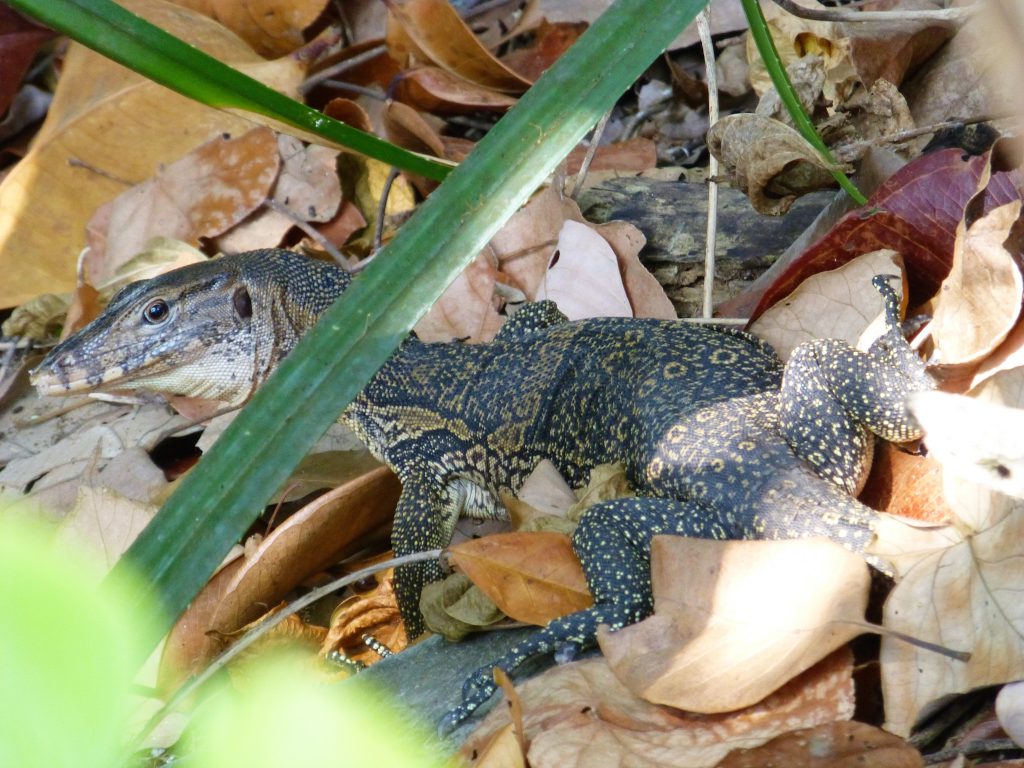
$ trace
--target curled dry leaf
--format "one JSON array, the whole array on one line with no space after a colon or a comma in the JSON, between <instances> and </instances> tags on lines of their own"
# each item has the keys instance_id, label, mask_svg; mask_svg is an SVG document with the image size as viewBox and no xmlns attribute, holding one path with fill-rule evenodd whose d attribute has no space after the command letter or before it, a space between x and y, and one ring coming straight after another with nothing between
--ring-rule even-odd
<instances>
[{"instance_id":1,"label":"curled dry leaf","mask_svg":"<svg viewBox=\"0 0 1024 768\"><path fill-rule=\"evenodd\" d=\"M876 768L923 768L924 762L920 753L902 739L873 726L854 721L840 721L811 728L797 730L784 734L761 746L750 750L738 750L729 754L716 768L762 768L766 766L785 766L789 768L861 768L866 765Z\"/></svg>"},{"instance_id":2,"label":"curled dry leaf","mask_svg":"<svg viewBox=\"0 0 1024 768\"><path fill-rule=\"evenodd\" d=\"M89 251L85 269L94 284L100 285L107 281L155 236L169 237L197 246L202 238L216 237L237 224L258 208L267 196L278 174L280 162L276 136L269 128L258 127L237 138L219 137L202 145L178 160L161 169L150 179L134 187L98 209L87 225Z\"/></svg>"},{"instance_id":3,"label":"curled dry leaf","mask_svg":"<svg viewBox=\"0 0 1024 768\"><path fill-rule=\"evenodd\" d=\"M776 120L752 114L735 114L724 117L712 126L707 137L709 151L722 163L726 172L749 198L756 211L769 215L783 215L800 195L819 189L831 187L834 183L830 165L793 129Z\"/></svg>"},{"instance_id":4,"label":"curled dry leaf","mask_svg":"<svg viewBox=\"0 0 1024 768\"><path fill-rule=\"evenodd\" d=\"M577 500L575 495L561 474L550 460L542 459L520 487L515 497L503 495L501 500L509 510L510 518L517 530L532 519L542 515L564 517Z\"/></svg>"},{"instance_id":5,"label":"curled dry leaf","mask_svg":"<svg viewBox=\"0 0 1024 768\"><path fill-rule=\"evenodd\" d=\"M454 545L448 550L456 566L464 573L509 616L520 621L542 626L553 619L588 607L593 604L583 573L567 535L555 532L515 532L489 536Z\"/></svg>"},{"instance_id":6,"label":"curled dry leaf","mask_svg":"<svg viewBox=\"0 0 1024 768\"><path fill-rule=\"evenodd\" d=\"M475 585L464 574L455 572L444 579L426 585L421 594L419 605L427 628L453 642L457 642L472 633L503 620L506 616L485 593Z\"/></svg>"},{"instance_id":7,"label":"curled dry leaf","mask_svg":"<svg viewBox=\"0 0 1024 768\"><path fill-rule=\"evenodd\" d=\"M1014 258L1003 245L1020 214L1022 201L1017 200L992 210L967 228L963 221L958 226L951 270L936 297L932 326L932 337L939 364L945 367L969 365L984 359L1006 338L1019 317L1024 280Z\"/></svg>"},{"instance_id":8,"label":"curled dry leaf","mask_svg":"<svg viewBox=\"0 0 1024 768\"><path fill-rule=\"evenodd\" d=\"M883 626L970 655L969 662L958 661L883 634L880 658L886 713L885 729L906 737L924 709L944 696L1019 679L1024 675L1024 603L1019 599L1020 586L1024 579L1024 508L1019 507L989 529L968 537L963 543L936 552L919 560L896 586L885 604Z\"/></svg>"},{"instance_id":9,"label":"curled dry leaf","mask_svg":"<svg viewBox=\"0 0 1024 768\"><path fill-rule=\"evenodd\" d=\"M695 712L712 713L735 711L759 701L862 632L870 578L864 559L829 541L816 539L784 541L716 541L659 536L652 543L652 582L656 610L652 617L616 632L599 631L599 645L623 685L645 700Z\"/></svg>"},{"instance_id":10,"label":"curled dry leaf","mask_svg":"<svg viewBox=\"0 0 1024 768\"><path fill-rule=\"evenodd\" d=\"M1004 686L996 697L995 709L999 724L1010 738L1019 746L1024 746L1024 682L1017 681Z\"/></svg>"},{"instance_id":11,"label":"curled dry leaf","mask_svg":"<svg viewBox=\"0 0 1024 768\"><path fill-rule=\"evenodd\" d=\"M793 293L778 302L751 324L750 331L772 345L782 360L786 361L797 345L813 339L824 338L842 339L856 347L863 332L883 311L881 296L870 282L875 275L893 275L901 277L899 292L903 293L903 264L897 252L884 249L864 254L838 269L813 275L802 282Z\"/></svg>"},{"instance_id":12,"label":"curled dry leaf","mask_svg":"<svg viewBox=\"0 0 1024 768\"><path fill-rule=\"evenodd\" d=\"M367 534L386 525L393 513L400 491L400 483L389 469L380 467L340 486L318 498L294 514L267 536L236 570L230 583L222 587L225 593L205 623L196 622L187 610L178 621L203 637L212 631L220 635L231 634L263 614L269 606L275 605L297 584L310 575L337 561ZM181 639L182 645L202 645L202 651L188 661L193 664L202 664L217 652L217 641L211 638L205 645Z\"/></svg>"},{"instance_id":13,"label":"curled dry leaf","mask_svg":"<svg viewBox=\"0 0 1024 768\"><path fill-rule=\"evenodd\" d=\"M555 667L519 687L530 765L534 768L565 768L573 766L626 765L636 768L711 768L733 749L753 747L792 729L851 718L853 711L852 655L846 649L836 652L758 704L741 711L719 715L694 715L642 701L622 686L603 659L596 658ZM504 707L496 708L462 747L464 757L472 754L509 720Z\"/></svg>"},{"instance_id":14,"label":"curled dry leaf","mask_svg":"<svg viewBox=\"0 0 1024 768\"><path fill-rule=\"evenodd\" d=\"M206 106L172 92L79 45L70 44L49 114L30 151L0 183L0 209L18 214L0 217L0 238L6 245L0 253L0 269L6 276L0 288L0 306L13 306L45 291L58 292L74 289L76 257L85 244L85 224L98 207L153 175L162 164L172 163L194 148L222 134L240 135L252 128L252 116L242 117ZM266 63L236 36L200 14L156 0L124 0L123 6L201 49L293 97L303 74L303 64L290 58Z\"/></svg>"},{"instance_id":15,"label":"curled dry leaf","mask_svg":"<svg viewBox=\"0 0 1024 768\"><path fill-rule=\"evenodd\" d=\"M504 112L516 103L516 98L466 80L438 67L423 66L403 72L397 82L395 92L396 99L420 110L439 115L454 115L485 111Z\"/></svg>"},{"instance_id":16,"label":"curled dry leaf","mask_svg":"<svg viewBox=\"0 0 1024 768\"><path fill-rule=\"evenodd\" d=\"M343 601L332 613L329 629L320 649L321 656L339 650L348 658L369 665L381 660L381 656L363 641L364 636L369 635L396 653L407 647L408 641L400 615L394 588L394 569L390 568L376 575L376 585L371 592L357 594ZM367 567L369 563L345 563L351 571Z\"/></svg>"},{"instance_id":17,"label":"curled dry leaf","mask_svg":"<svg viewBox=\"0 0 1024 768\"><path fill-rule=\"evenodd\" d=\"M486 250L470 263L417 323L414 329L419 338L427 342L437 341L446 342L458 339L473 342L485 342L494 338L501 326L502 320L496 309L495 285L497 273Z\"/></svg>"},{"instance_id":18,"label":"curled dry leaf","mask_svg":"<svg viewBox=\"0 0 1024 768\"><path fill-rule=\"evenodd\" d=\"M447 0L384 0L390 12L387 36L389 48L395 58L409 58L410 53L422 63L432 63L468 81L493 90L510 93L521 93L531 85L531 81L520 76L493 56L476 37Z\"/></svg>"}]
</instances>

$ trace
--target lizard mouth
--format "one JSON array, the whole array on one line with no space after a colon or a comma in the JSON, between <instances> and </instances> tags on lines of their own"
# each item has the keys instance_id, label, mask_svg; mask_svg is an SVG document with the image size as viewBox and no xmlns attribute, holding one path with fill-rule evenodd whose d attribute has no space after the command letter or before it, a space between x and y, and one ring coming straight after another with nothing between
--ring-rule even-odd
<instances>
[{"instance_id":1,"label":"lizard mouth","mask_svg":"<svg viewBox=\"0 0 1024 768\"><path fill-rule=\"evenodd\" d=\"M29 375L31 383L42 396L65 396L108 389L121 378L119 370L105 370L95 374L73 374L69 369L74 365L69 361L63 361L59 358L52 361L48 355Z\"/></svg>"}]
</instances>

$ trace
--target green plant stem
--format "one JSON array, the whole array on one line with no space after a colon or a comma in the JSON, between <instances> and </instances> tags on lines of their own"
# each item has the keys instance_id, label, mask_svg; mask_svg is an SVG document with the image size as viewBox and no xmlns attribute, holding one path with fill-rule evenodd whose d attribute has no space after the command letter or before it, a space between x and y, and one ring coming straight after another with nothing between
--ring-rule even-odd
<instances>
[{"instance_id":1,"label":"green plant stem","mask_svg":"<svg viewBox=\"0 0 1024 768\"><path fill-rule=\"evenodd\" d=\"M830 172L839 184L859 206L867 203L867 199L844 173L838 168L838 164L816 130L809 117L804 110L783 66L758 0L741 0L755 44L776 89L801 136L812 145L832 168Z\"/></svg>"},{"instance_id":2,"label":"green plant stem","mask_svg":"<svg viewBox=\"0 0 1024 768\"><path fill-rule=\"evenodd\" d=\"M109 0L1 0L14 8L160 84L212 107L240 109L269 117L294 128L320 136L328 141L405 170L440 181L452 170L449 165L403 149L372 135L342 123L280 93L166 32Z\"/></svg>"}]
</instances>

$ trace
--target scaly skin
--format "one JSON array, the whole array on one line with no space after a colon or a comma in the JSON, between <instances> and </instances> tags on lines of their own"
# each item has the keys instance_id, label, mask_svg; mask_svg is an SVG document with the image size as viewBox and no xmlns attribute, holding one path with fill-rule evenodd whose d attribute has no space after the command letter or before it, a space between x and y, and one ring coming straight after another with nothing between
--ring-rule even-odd
<instances>
[{"instance_id":1,"label":"scaly skin","mask_svg":"<svg viewBox=\"0 0 1024 768\"><path fill-rule=\"evenodd\" d=\"M573 539L595 598L595 607L555 621L496 662L510 671L532 654L593 644L597 624L620 628L650 613L649 545L652 535L664 532L714 538L789 538L825 535L860 553L872 537L875 513L854 500L870 462L874 434L890 440L913 440L919 433L902 406L908 393L932 387L923 366L899 334L897 297L883 278L875 278L887 306L889 330L866 354L829 339L798 347L784 372L771 348L747 334L676 322L610 318L568 322L548 301L523 308L489 344L426 344L409 337L342 415L376 456L393 468L404 484L394 523L393 544L398 555L447 545L458 517L504 515L499 492L516 490L541 459L549 458L575 488L581 486L597 463L621 462L640 498L601 503L586 512ZM33 375L35 384L46 395L88 390L145 390L243 403L351 280L340 268L270 249L188 267L124 289L97 320L53 350ZM423 630L417 601L423 584L441 576L438 565L400 570L396 585L400 607L411 637ZM467 681L462 705L449 715L449 726L466 717L494 691L488 664Z\"/></svg>"}]
</instances>

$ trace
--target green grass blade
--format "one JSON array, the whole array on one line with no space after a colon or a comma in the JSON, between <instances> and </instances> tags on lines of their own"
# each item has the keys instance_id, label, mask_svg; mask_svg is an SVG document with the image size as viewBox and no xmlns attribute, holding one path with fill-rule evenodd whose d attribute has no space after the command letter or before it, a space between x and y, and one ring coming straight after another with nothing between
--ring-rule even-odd
<instances>
[{"instance_id":1,"label":"green grass blade","mask_svg":"<svg viewBox=\"0 0 1024 768\"><path fill-rule=\"evenodd\" d=\"M5 0L9 5L123 65L177 92L213 107L240 109L269 117L289 126L321 136L330 141L402 169L436 180L442 180L451 170L450 166L411 152L333 119L260 83L133 14L110 0Z\"/></svg>"},{"instance_id":2,"label":"green grass blade","mask_svg":"<svg viewBox=\"0 0 1024 768\"><path fill-rule=\"evenodd\" d=\"M781 99L801 136L819 152L826 162L833 166L838 165L805 111L786 73L759 4L758 0L741 0L748 24L760 56ZM830 171L834 178L858 205L866 205L867 199L843 172L837 168Z\"/></svg>"},{"instance_id":3,"label":"green grass blade","mask_svg":"<svg viewBox=\"0 0 1024 768\"><path fill-rule=\"evenodd\" d=\"M152 591L174 617L182 611L300 459L399 344L413 324L563 158L705 4L706 0L618 0L497 124L472 153L421 206L393 240L355 280L342 299L328 310L177 490L117 567L140 569L151 582Z\"/></svg>"}]
</instances>

